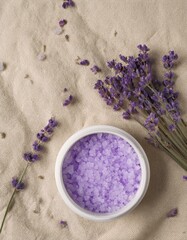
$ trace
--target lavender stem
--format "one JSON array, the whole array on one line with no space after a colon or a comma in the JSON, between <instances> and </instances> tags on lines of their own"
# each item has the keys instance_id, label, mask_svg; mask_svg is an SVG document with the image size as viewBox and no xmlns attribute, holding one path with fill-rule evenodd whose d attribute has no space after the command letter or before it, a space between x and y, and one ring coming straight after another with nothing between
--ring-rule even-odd
<instances>
[{"instance_id":1,"label":"lavender stem","mask_svg":"<svg viewBox=\"0 0 187 240\"><path fill-rule=\"evenodd\" d=\"M0 233L1 233L4 225L5 220L7 215L13 199L17 189L15 188L11 196L7 206L6 209L3 219L1 225L0 229ZM27 169L30 164L31 163L27 162L26 166L23 171L18 181L18 184L21 183L22 180L25 174Z\"/></svg>"}]
</instances>

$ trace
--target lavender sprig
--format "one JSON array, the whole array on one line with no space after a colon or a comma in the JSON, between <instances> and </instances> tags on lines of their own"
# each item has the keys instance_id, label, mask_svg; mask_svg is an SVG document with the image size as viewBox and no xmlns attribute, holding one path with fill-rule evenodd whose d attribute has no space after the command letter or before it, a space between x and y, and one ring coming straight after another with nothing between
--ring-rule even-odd
<instances>
[{"instance_id":1,"label":"lavender sprig","mask_svg":"<svg viewBox=\"0 0 187 240\"><path fill-rule=\"evenodd\" d=\"M37 135L37 140L35 140L32 146L32 150L33 151L24 153L23 158L27 163L21 174L19 178L17 177L13 177L11 182L12 186L14 189L11 196L6 209L5 212L1 225L0 229L0 233L1 233L5 222L6 217L8 213L14 197L15 193L25 188L25 185L23 181L22 181L24 176L25 176L27 169L30 165L39 160L40 158L38 154L38 151L41 151L43 148L42 144L43 144L48 141L51 137L54 129L58 124L58 123L54 118L50 118L52 119L49 119L48 123Z\"/></svg>"},{"instance_id":2,"label":"lavender sprig","mask_svg":"<svg viewBox=\"0 0 187 240\"><path fill-rule=\"evenodd\" d=\"M139 53L137 57L131 56L128 57L120 54L119 57L121 61L112 60L107 62L108 67L114 71L114 75L108 76L103 80L98 80L95 85L95 89L97 89L99 94L104 101L116 111L122 110L123 111L122 115L124 119L129 119L133 118L139 122L148 132L148 142L163 150L177 162L181 166L187 171L187 132L186 125L181 117L178 99L178 92L174 91L175 80L175 76L173 69L178 56L174 51L170 51L168 54L163 56L162 60L163 66L165 71L161 80L153 76L151 61L148 53L150 49L145 45L138 45Z\"/></svg>"}]
</instances>

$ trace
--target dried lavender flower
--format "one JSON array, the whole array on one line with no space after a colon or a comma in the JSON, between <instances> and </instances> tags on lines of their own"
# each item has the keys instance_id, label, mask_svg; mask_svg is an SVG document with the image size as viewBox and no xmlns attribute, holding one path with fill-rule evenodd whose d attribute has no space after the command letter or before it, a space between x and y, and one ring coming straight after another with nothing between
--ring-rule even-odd
<instances>
[{"instance_id":1,"label":"dried lavender flower","mask_svg":"<svg viewBox=\"0 0 187 240\"><path fill-rule=\"evenodd\" d=\"M68 226L67 222L63 220L62 220L59 222L62 227L64 228Z\"/></svg>"},{"instance_id":2,"label":"dried lavender flower","mask_svg":"<svg viewBox=\"0 0 187 240\"><path fill-rule=\"evenodd\" d=\"M86 59L82 60L81 60L79 64L81 65L88 66L90 64L88 60Z\"/></svg>"},{"instance_id":3,"label":"dried lavender flower","mask_svg":"<svg viewBox=\"0 0 187 240\"><path fill-rule=\"evenodd\" d=\"M174 51L169 51L169 53L163 56L162 61L165 71L162 79L158 79L152 71L152 62L149 56L149 48L144 44L137 45L139 52L137 56L124 56L120 54L119 57L122 62L113 59L113 60L107 62L107 66L115 73L106 77L102 80L99 79L94 86L103 100L116 111L123 110L122 115L124 119L136 119L148 132L148 142L161 149L167 153L171 157L183 168L187 171L187 144L186 125L182 119L179 104L178 97L179 93L174 90L175 80L175 76L173 69L178 56Z\"/></svg>"},{"instance_id":4,"label":"dried lavender flower","mask_svg":"<svg viewBox=\"0 0 187 240\"><path fill-rule=\"evenodd\" d=\"M59 21L59 26L62 28L63 27L67 24L67 20L65 19L63 19Z\"/></svg>"},{"instance_id":5,"label":"dried lavender flower","mask_svg":"<svg viewBox=\"0 0 187 240\"><path fill-rule=\"evenodd\" d=\"M54 119L56 118L51 118L50 120L49 118L48 124L37 134L37 138L40 140L35 140L32 146L33 150L32 152L28 152L24 153L23 157L26 161L27 163L21 174L19 178L15 177L13 177L11 183L14 188L14 190L7 205L5 212L0 228L0 232L1 234L5 221L6 217L10 209L10 207L14 198L14 196L17 191L17 190L21 190L25 188L25 185L22 180L26 173L28 167L33 163L39 160L39 155L35 152L40 151L43 149L41 145L41 143L46 141L46 137L48 141L49 140L51 136L51 129L54 129L58 124L58 122ZM46 130L46 131L44 130L45 128ZM49 130L50 127L50 132Z\"/></svg>"},{"instance_id":6,"label":"dried lavender flower","mask_svg":"<svg viewBox=\"0 0 187 240\"><path fill-rule=\"evenodd\" d=\"M29 152L26 153L25 152L23 156L24 160L25 160L31 163L33 163L37 161L38 159L39 161L39 156L36 154Z\"/></svg>"},{"instance_id":7,"label":"dried lavender flower","mask_svg":"<svg viewBox=\"0 0 187 240\"><path fill-rule=\"evenodd\" d=\"M187 180L187 175L184 175L183 178L185 180Z\"/></svg>"},{"instance_id":8,"label":"dried lavender flower","mask_svg":"<svg viewBox=\"0 0 187 240\"><path fill-rule=\"evenodd\" d=\"M36 134L38 135L36 135L39 141L40 140L42 142L47 142L49 140L48 136L46 136L44 132L41 130L42 131Z\"/></svg>"},{"instance_id":9,"label":"dried lavender flower","mask_svg":"<svg viewBox=\"0 0 187 240\"><path fill-rule=\"evenodd\" d=\"M75 3L71 0L65 0L62 5L63 8L66 9L69 7L74 7L75 5Z\"/></svg>"},{"instance_id":10,"label":"dried lavender flower","mask_svg":"<svg viewBox=\"0 0 187 240\"><path fill-rule=\"evenodd\" d=\"M25 188L25 184L23 182L19 182L19 179L17 177L13 177L11 182L12 186L13 187L17 189L18 190L23 190Z\"/></svg>"},{"instance_id":11,"label":"dried lavender flower","mask_svg":"<svg viewBox=\"0 0 187 240\"><path fill-rule=\"evenodd\" d=\"M70 96L63 102L63 106L68 106L73 100L73 96L72 95L68 95Z\"/></svg>"},{"instance_id":12,"label":"dried lavender flower","mask_svg":"<svg viewBox=\"0 0 187 240\"><path fill-rule=\"evenodd\" d=\"M96 73L101 72L101 70L97 65L94 65L91 69L91 70L94 74L98 74Z\"/></svg>"},{"instance_id":13,"label":"dried lavender flower","mask_svg":"<svg viewBox=\"0 0 187 240\"><path fill-rule=\"evenodd\" d=\"M166 215L168 218L177 216L178 214L178 209L176 208L174 208L170 210Z\"/></svg>"}]
</instances>

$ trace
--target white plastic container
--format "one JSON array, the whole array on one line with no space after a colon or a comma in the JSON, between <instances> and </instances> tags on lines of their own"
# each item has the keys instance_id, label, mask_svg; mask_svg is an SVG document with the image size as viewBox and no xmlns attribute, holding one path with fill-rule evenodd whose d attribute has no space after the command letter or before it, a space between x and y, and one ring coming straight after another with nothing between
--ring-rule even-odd
<instances>
[{"instance_id":1,"label":"white plastic container","mask_svg":"<svg viewBox=\"0 0 187 240\"><path fill-rule=\"evenodd\" d=\"M111 220L122 215L122 214L126 214L131 211L140 203L146 192L149 184L150 176L150 172L149 163L146 155L144 151L138 142L129 134L122 130L118 128L106 125L97 125L82 129L74 134L64 143L59 152L56 161L55 172L56 184L59 192L62 198L69 208L76 213L81 216L88 219L96 221L106 221ZM116 135L122 138L126 141L133 147L139 158L142 174L140 185L134 198L126 205L119 210L113 213L95 213L84 209L75 203L69 195L67 191L63 182L62 171L62 167L64 159L66 154L75 143L82 138L88 135L94 134L97 133L108 133Z\"/></svg>"}]
</instances>

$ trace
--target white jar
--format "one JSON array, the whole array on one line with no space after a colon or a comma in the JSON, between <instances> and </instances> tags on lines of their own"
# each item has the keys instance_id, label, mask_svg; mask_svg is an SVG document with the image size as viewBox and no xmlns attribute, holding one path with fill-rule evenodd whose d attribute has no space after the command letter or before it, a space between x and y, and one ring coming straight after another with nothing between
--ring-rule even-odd
<instances>
[{"instance_id":1,"label":"white jar","mask_svg":"<svg viewBox=\"0 0 187 240\"><path fill-rule=\"evenodd\" d=\"M106 221L111 220L122 215L122 214L126 214L131 211L140 203L146 192L149 184L150 176L150 172L149 163L146 155L144 151L138 142L129 134L122 130L118 128L106 125L94 125L96 126L91 126L83 129L79 131L74 134L64 143L59 152L56 161L55 172L56 184L59 192L62 198L69 208L76 213L81 216L88 219L96 221ZM136 193L133 199L126 205L117 211L113 213L95 213L84 209L75 203L68 193L66 189L63 181L62 172L62 167L66 154L74 144L82 138L88 135L95 134L98 133L107 133L116 135L122 138L130 144L134 149L138 156L140 162L141 170L141 180L139 188Z\"/></svg>"}]
</instances>

